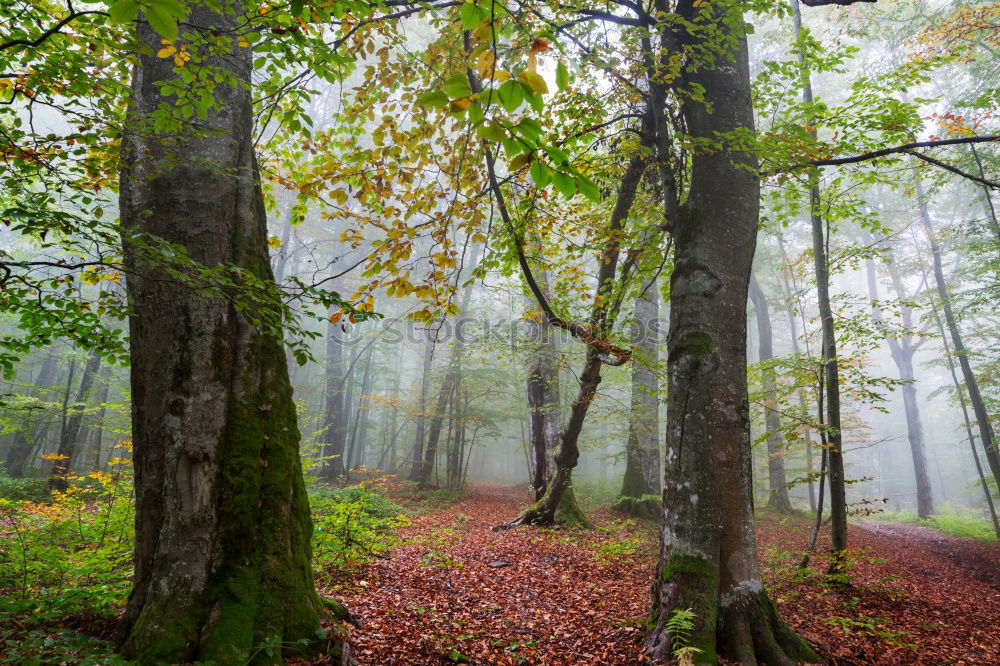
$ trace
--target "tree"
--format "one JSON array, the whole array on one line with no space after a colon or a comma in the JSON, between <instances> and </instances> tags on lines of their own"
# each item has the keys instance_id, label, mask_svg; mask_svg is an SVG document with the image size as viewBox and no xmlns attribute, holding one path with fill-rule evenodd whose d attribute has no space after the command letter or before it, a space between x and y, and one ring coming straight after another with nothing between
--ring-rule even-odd
<instances>
[{"instance_id":1,"label":"tree","mask_svg":"<svg viewBox=\"0 0 1000 666\"><path fill-rule=\"evenodd\" d=\"M877 326L884 332L891 356L897 367L902 384L902 394L906 416L907 432L913 462L917 497L918 517L926 518L934 514L934 502L925 453L924 433L916 391L913 363L914 356L925 340L914 339L919 332L914 328L913 309L906 301L907 297L900 275L890 255L888 268L897 296L901 301L901 318L902 330L897 333L888 330L881 308L874 262L870 257L866 260L866 272L869 294L872 305L872 316ZM873 244L871 234L864 230L863 237L866 243Z\"/></svg>"},{"instance_id":2,"label":"tree","mask_svg":"<svg viewBox=\"0 0 1000 666\"><path fill-rule=\"evenodd\" d=\"M754 155L737 142L719 150L696 152L692 157L690 189L672 230L676 246L671 286L670 332L668 346L668 395L664 513L661 548L654 585L651 633L647 640L647 654L665 660L673 653L668 621L676 610L692 609L696 618L688 644L700 651L695 658L698 663L715 663L719 654L749 665L763 661L774 666L819 659L806 643L782 622L761 581L754 530L750 472L749 412L746 373L746 315L747 293L758 227L759 189ZM748 55L741 8L734 5L701 10L685 1L677 11L693 28L671 34L689 48L705 47L703 25L726 37L727 49L714 48L712 62L684 74L685 85L697 84L704 93L704 100L684 99L682 109L691 138L696 141L723 136L744 136L753 131Z\"/></svg>"},{"instance_id":3,"label":"tree","mask_svg":"<svg viewBox=\"0 0 1000 666\"><path fill-rule=\"evenodd\" d=\"M792 508L786 483L784 460L784 452L781 445L781 423L776 407L776 397L774 369L768 365L774 357L770 313L766 297L755 277L751 274L749 294L754 306L759 340L759 349L758 360L763 365L762 374L765 405L764 409L767 444L767 458L769 489L768 508L785 513L791 512Z\"/></svg>"},{"instance_id":4,"label":"tree","mask_svg":"<svg viewBox=\"0 0 1000 666\"><path fill-rule=\"evenodd\" d=\"M81 444L80 437L83 418L92 385L97 375L101 360L101 356L96 352L91 352L84 367L77 393L75 402L70 409L72 413L67 414L66 409L69 405L64 405L64 420L61 428L57 453L58 458L53 466L53 475L50 480L50 488L65 491L68 486L67 476L78 452ZM72 372L70 378L70 384L67 388L67 400L72 386Z\"/></svg>"},{"instance_id":5,"label":"tree","mask_svg":"<svg viewBox=\"0 0 1000 666\"><path fill-rule=\"evenodd\" d=\"M659 399L658 367L658 293L655 279L643 287L634 297L634 314L636 334L633 338L633 354L631 385L631 404L626 452L626 465L621 492L615 508L630 514L657 519L661 511L659 495L661 491L660 472Z\"/></svg>"},{"instance_id":6,"label":"tree","mask_svg":"<svg viewBox=\"0 0 1000 666\"><path fill-rule=\"evenodd\" d=\"M313 586L310 558L311 521L298 452L299 436L283 348L271 310L277 298L267 252L264 207L251 133L253 118L250 93L251 49L229 36L238 28L245 5L234 1L223 13L201 6L192 8L184 24L185 48L218 75L212 103L197 120L177 122L177 104L166 95L167 85L181 80L173 58L157 56L163 40L145 19L136 24L144 52L137 55L123 152L120 197L122 224L132 234L149 234L174 244L202 266L232 272L264 293L257 308L237 308L230 293L205 295L173 280L131 243L126 244L130 317L136 510L135 584L119 626L125 655L143 662L244 661L249 650L268 642L314 644L323 605Z\"/></svg>"}]
</instances>

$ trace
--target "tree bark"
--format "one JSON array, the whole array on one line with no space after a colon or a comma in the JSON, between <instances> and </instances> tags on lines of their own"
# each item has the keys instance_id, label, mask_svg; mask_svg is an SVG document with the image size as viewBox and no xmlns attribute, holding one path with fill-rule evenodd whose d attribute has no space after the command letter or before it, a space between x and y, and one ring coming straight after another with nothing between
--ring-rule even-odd
<instances>
[{"instance_id":1,"label":"tree bark","mask_svg":"<svg viewBox=\"0 0 1000 666\"><path fill-rule=\"evenodd\" d=\"M658 363L658 339L656 327L659 314L657 285L647 284L634 298L634 315L636 326L636 334L633 339L633 353L629 429L626 447L626 465L621 493L614 508L632 515L649 518L659 518L662 508L659 496L661 491L660 466L659 408L657 367Z\"/></svg>"},{"instance_id":2,"label":"tree bark","mask_svg":"<svg viewBox=\"0 0 1000 666\"><path fill-rule=\"evenodd\" d=\"M987 410L979 388L978 380L972 368L952 307L942 265L941 252L926 203L924 192L918 177L915 178L919 209L918 219L928 240L931 252L936 289L941 303L946 327L949 333L959 364L977 423L980 437L991 473L996 483L1000 483L1000 457Z\"/></svg>"},{"instance_id":3,"label":"tree bark","mask_svg":"<svg viewBox=\"0 0 1000 666\"><path fill-rule=\"evenodd\" d=\"M700 651L693 657L698 664L713 664L719 654L748 665L764 661L771 666L790 666L795 661L819 661L812 649L782 622L761 581L754 530L746 360L747 292L758 227L759 186L754 155L728 147L693 154L689 195L674 225L675 265L671 278L670 331L668 346L668 396L664 506L660 554L653 590L652 629L646 644L648 656L666 661L673 655L672 637L667 626L675 610L692 609L695 615L687 643ZM705 15L686 2L679 10L687 20L706 21L734 44L732 52L718 56L715 67L704 65L685 75L682 85L698 84L704 92L704 102L682 97L682 113L693 140L716 138L721 133L754 131L746 35L731 32L732 16ZM681 38L694 49L702 44L698 34L682 33Z\"/></svg>"},{"instance_id":4,"label":"tree bark","mask_svg":"<svg viewBox=\"0 0 1000 666\"><path fill-rule=\"evenodd\" d=\"M144 20L138 22L139 36L148 52L137 54L123 150L120 205L123 226L131 233L147 234L181 246L193 260L207 267L234 266L260 283L263 295L253 305L237 308L232 295L207 295L173 278L126 239L126 261L130 307L132 410L136 499L135 571L133 589L119 625L124 657L144 663L211 661L221 664L268 660L255 649L266 644L316 646L323 605L315 590L310 566L312 522L299 459L299 432L281 340L270 335L248 315L268 316L278 302L266 244L266 216L252 141L251 52L228 38L242 21L243 7L237 0L220 13L195 5L183 26L225 46L223 53L207 54L205 63L230 75L237 84L219 83L214 90L216 106L174 135L152 134L149 120L175 104L156 83L177 79L172 59L154 56L162 41Z\"/></svg>"},{"instance_id":5,"label":"tree bark","mask_svg":"<svg viewBox=\"0 0 1000 666\"><path fill-rule=\"evenodd\" d=\"M773 340L769 306L765 294L751 273L749 295L754 307L758 332L759 360L764 366L762 370L762 379L765 405L764 410L767 441L767 458L769 490L768 508L783 513L791 513L793 509L789 498L785 470L784 459L785 451L782 445L781 424L776 405L776 392L774 370L767 365L773 358Z\"/></svg>"},{"instance_id":6,"label":"tree bark","mask_svg":"<svg viewBox=\"0 0 1000 666\"><path fill-rule=\"evenodd\" d=\"M532 473L531 483L535 500L540 500L547 490L550 478L555 472L555 453L558 445L560 412L558 353L553 327L548 322L528 318L526 341L530 360L526 382L526 392L529 417L529 437ZM536 271L541 289L547 289L547 271L543 266ZM530 297L526 297L526 304L529 308L534 304Z\"/></svg>"}]
</instances>

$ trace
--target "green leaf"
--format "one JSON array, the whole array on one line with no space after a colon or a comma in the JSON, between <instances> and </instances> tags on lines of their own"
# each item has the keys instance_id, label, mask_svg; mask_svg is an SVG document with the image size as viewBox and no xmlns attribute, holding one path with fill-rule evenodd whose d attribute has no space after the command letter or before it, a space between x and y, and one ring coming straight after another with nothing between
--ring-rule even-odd
<instances>
[{"instance_id":1,"label":"green leaf","mask_svg":"<svg viewBox=\"0 0 1000 666\"><path fill-rule=\"evenodd\" d=\"M525 92L525 98L529 105L538 113L543 113L544 109L544 101L541 95L535 94L525 85L526 94Z\"/></svg>"},{"instance_id":2,"label":"green leaf","mask_svg":"<svg viewBox=\"0 0 1000 666\"><path fill-rule=\"evenodd\" d=\"M442 91L436 90L421 94L417 98L417 103L423 106L434 108L443 108L450 102L448 95Z\"/></svg>"},{"instance_id":3,"label":"green leaf","mask_svg":"<svg viewBox=\"0 0 1000 666\"><path fill-rule=\"evenodd\" d=\"M150 25L161 37L172 42L178 38L179 31L177 22L167 9L160 5L150 5L145 12L145 16Z\"/></svg>"},{"instance_id":4,"label":"green leaf","mask_svg":"<svg viewBox=\"0 0 1000 666\"><path fill-rule=\"evenodd\" d=\"M546 153L556 166L567 166L569 163L569 157L564 151L554 146L545 146L544 149Z\"/></svg>"},{"instance_id":5,"label":"green leaf","mask_svg":"<svg viewBox=\"0 0 1000 666\"><path fill-rule=\"evenodd\" d=\"M507 136L504 128L496 123L488 123L477 128L477 133L480 137L489 141L500 142L504 140Z\"/></svg>"},{"instance_id":6,"label":"green leaf","mask_svg":"<svg viewBox=\"0 0 1000 666\"><path fill-rule=\"evenodd\" d=\"M543 130L540 124L532 118L523 118L517 126L517 130L519 134L529 140L533 143L537 143L543 133Z\"/></svg>"},{"instance_id":7,"label":"green leaf","mask_svg":"<svg viewBox=\"0 0 1000 666\"><path fill-rule=\"evenodd\" d=\"M556 72L556 83L559 90L562 90L566 88L570 81L570 76L564 62L561 60L557 63Z\"/></svg>"},{"instance_id":8,"label":"green leaf","mask_svg":"<svg viewBox=\"0 0 1000 666\"><path fill-rule=\"evenodd\" d=\"M299 16L302 12L304 8L304 0L291 0L290 5L290 11L293 16Z\"/></svg>"},{"instance_id":9,"label":"green leaf","mask_svg":"<svg viewBox=\"0 0 1000 666\"><path fill-rule=\"evenodd\" d=\"M577 189L587 198L596 203L600 203L601 199L601 194L599 189L595 183L585 176L578 176L576 180Z\"/></svg>"},{"instance_id":10,"label":"green leaf","mask_svg":"<svg viewBox=\"0 0 1000 666\"><path fill-rule=\"evenodd\" d=\"M541 189L546 187L552 180L552 175L551 171L545 163L537 159L531 163L530 172L532 180L537 188Z\"/></svg>"},{"instance_id":11,"label":"green leaf","mask_svg":"<svg viewBox=\"0 0 1000 666\"><path fill-rule=\"evenodd\" d=\"M479 104L473 103L468 107L468 118L470 123L477 125L483 121L484 117L484 113L481 106Z\"/></svg>"},{"instance_id":12,"label":"green leaf","mask_svg":"<svg viewBox=\"0 0 1000 666\"><path fill-rule=\"evenodd\" d=\"M133 0L120 0L111 5L109 9L110 22L113 24L123 24L133 21L137 16L140 10L139 4Z\"/></svg>"},{"instance_id":13,"label":"green leaf","mask_svg":"<svg viewBox=\"0 0 1000 666\"><path fill-rule=\"evenodd\" d=\"M498 94L501 104L508 113L514 112L521 104L524 98L524 94L523 89L520 84L512 80L508 80L502 84L498 90Z\"/></svg>"},{"instance_id":14,"label":"green leaf","mask_svg":"<svg viewBox=\"0 0 1000 666\"><path fill-rule=\"evenodd\" d=\"M463 30L473 30L481 21L480 10L473 2L464 2L461 7L460 12L461 24Z\"/></svg>"},{"instance_id":15,"label":"green leaf","mask_svg":"<svg viewBox=\"0 0 1000 666\"><path fill-rule=\"evenodd\" d=\"M576 179L571 175L561 171L556 171L553 176L553 185L566 199L570 198L575 194L577 187Z\"/></svg>"},{"instance_id":16,"label":"green leaf","mask_svg":"<svg viewBox=\"0 0 1000 666\"><path fill-rule=\"evenodd\" d=\"M447 79L444 86L444 91L448 94L451 99L459 99L469 97L472 93L467 76L463 73L456 73Z\"/></svg>"}]
</instances>

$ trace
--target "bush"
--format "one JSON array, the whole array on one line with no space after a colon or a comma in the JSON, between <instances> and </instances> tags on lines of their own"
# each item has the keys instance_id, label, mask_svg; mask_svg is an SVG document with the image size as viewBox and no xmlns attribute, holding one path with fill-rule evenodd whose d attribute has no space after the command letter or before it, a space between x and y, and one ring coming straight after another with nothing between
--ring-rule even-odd
<instances>
[{"instance_id":1,"label":"bush","mask_svg":"<svg viewBox=\"0 0 1000 666\"><path fill-rule=\"evenodd\" d=\"M0 472L0 499L15 501L22 501L39 502L48 500L48 482L47 478L38 477L14 478Z\"/></svg>"},{"instance_id":2,"label":"bush","mask_svg":"<svg viewBox=\"0 0 1000 666\"><path fill-rule=\"evenodd\" d=\"M68 613L114 614L120 609L130 589L131 563L134 536L131 473L125 461L114 465L114 473L95 473L84 479L79 479L65 492L55 492L49 504L22 500L0 499L0 623L11 616L28 615L35 621L49 619Z\"/></svg>"},{"instance_id":3,"label":"bush","mask_svg":"<svg viewBox=\"0 0 1000 666\"><path fill-rule=\"evenodd\" d=\"M365 483L349 488L340 488L316 484L311 488L310 497L314 523L313 544L313 557L316 567L326 568L360 564L386 555L399 543L395 533L395 529L408 523L400 507L392 502L380 491L377 483L371 486Z\"/></svg>"}]
</instances>

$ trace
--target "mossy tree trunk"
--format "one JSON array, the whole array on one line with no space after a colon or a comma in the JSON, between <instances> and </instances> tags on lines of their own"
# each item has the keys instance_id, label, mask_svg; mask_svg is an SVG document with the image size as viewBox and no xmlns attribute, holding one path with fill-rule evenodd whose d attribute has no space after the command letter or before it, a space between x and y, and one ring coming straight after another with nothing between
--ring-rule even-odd
<instances>
[{"instance_id":1,"label":"mossy tree trunk","mask_svg":"<svg viewBox=\"0 0 1000 666\"><path fill-rule=\"evenodd\" d=\"M661 512L660 454L658 383L657 373L658 355L658 332L656 328L659 312L657 286L653 283L645 286L634 298L635 337L633 335L633 355L629 428L626 446L626 466L620 498L614 508L639 517L658 518Z\"/></svg>"},{"instance_id":2,"label":"mossy tree trunk","mask_svg":"<svg viewBox=\"0 0 1000 666\"><path fill-rule=\"evenodd\" d=\"M751 275L749 295L753 303L758 332L759 362L765 365L762 372L762 380L765 404L764 408L767 448L767 458L769 489L768 508L784 513L790 513L792 509L787 486L784 461L785 452L782 443L781 424L777 409L776 400L775 376L773 368L767 366L773 358L773 339L769 308L766 297L755 277Z\"/></svg>"},{"instance_id":3,"label":"mossy tree trunk","mask_svg":"<svg viewBox=\"0 0 1000 666\"><path fill-rule=\"evenodd\" d=\"M761 581L754 531L746 361L747 292L758 227L759 189L755 158L735 144L725 149L693 154L689 194L674 225L675 265L671 278L670 329L668 344L668 403L663 526L646 654L667 661L675 648L667 625L675 610L692 609L696 616L687 644L701 651L693 656L698 664L714 664L719 654L744 664L790 665L795 661L819 661L811 649L782 622ZM697 84L705 91L704 102L685 97L681 108L691 137L696 141L717 137L719 133L745 134L754 130L746 36L735 31L742 23L739 10L732 6L720 17L718 9L699 10L687 2L677 9L689 22L714 23L714 29L699 34L720 33L732 40L732 52L718 55L715 68L704 65L685 75L681 85ZM675 35L694 49L702 45L696 34Z\"/></svg>"},{"instance_id":4,"label":"mossy tree trunk","mask_svg":"<svg viewBox=\"0 0 1000 666\"><path fill-rule=\"evenodd\" d=\"M268 260L265 211L251 137L252 113L250 89L251 51L232 42L225 53L209 55L206 62L233 77L238 85L219 83L214 92L217 106L176 133L151 132L151 120L174 104L157 83L176 78L173 59L154 57L162 39L143 20L137 28L149 55L137 55L123 156L120 196L122 223L130 233L148 234L182 246L193 260L207 267L233 266L259 283L264 293L251 309L237 308L229 296L204 294L171 278L131 242L126 247L131 341L131 381L136 500L135 572L132 592L119 625L125 657L144 663L185 663L195 661L236 664L269 659L257 647L301 641L315 646L323 605L314 588L310 560L311 518L300 465L298 427L282 342L257 326L247 313L275 305L278 296ZM226 36L241 22L242 4L233 2L222 15L200 6L192 9L183 30Z\"/></svg>"}]
</instances>

